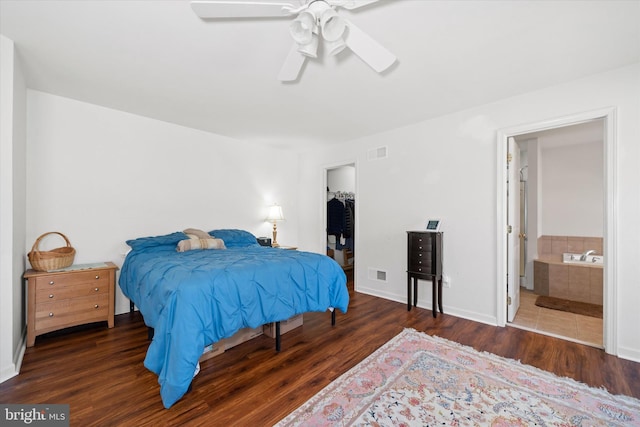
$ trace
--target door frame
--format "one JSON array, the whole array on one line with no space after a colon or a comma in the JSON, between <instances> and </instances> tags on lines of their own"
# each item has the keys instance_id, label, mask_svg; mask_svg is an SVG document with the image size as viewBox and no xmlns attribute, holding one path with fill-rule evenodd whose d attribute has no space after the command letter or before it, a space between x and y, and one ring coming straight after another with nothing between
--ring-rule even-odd
<instances>
[{"instance_id":1,"label":"door frame","mask_svg":"<svg viewBox=\"0 0 640 427\"><path fill-rule=\"evenodd\" d=\"M322 222L323 226L322 231L322 241L326 249L327 237L326 227L327 221L327 217L326 206L328 201L326 189L328 188L328 173L330 170L337 169L341 167L354 165L355 171L355 187L356 199L358 196L359 185L358 172L358 161L357 158L352 160L346 160L334 163L326 164L323 167L323 177L322 198L323 202L322 217ZM357 290L358 281L356 271L358 263L357 264L359 250L357 250L359 242L359 222L358 220L359 210L356 202L354 217L355 226L354 251L354 263L356 266L354 269L354 290Z\"/></svg>"},{"instance_id":2,"label":"door frame","mask_svg":"<svg viewBox=\"0 0 640 427\"><path fill-rule=\"evenodd\" d=\"M617 153L616 128L616 108L611 107L553 119L501 129L497 133L497 191L496 206L497 226L496 230L497 264L496 276L497 290L497 303L496 318L498 326L506 326L507 320L507 283L506 279L507 269L506 255L507 251L507 221L506 217L507 189L506 181L507 165L507 141L509 137L534 132L563 127L587 122L598 119L604 119L604 141L603 145L604 167L604 224L603 249L605 256L604 263L603 288L603 344L606 352L615 355L618 349L617 336L618 321L616 313L617 299L616 261L617 237L617 216L618 196L616 175Z\"/></svg>"},{"instance_id":3,"label":"door frame","mask_svg":"<svg viewBox=\"0 0 640 427\"><path fill-rule=\"evenodd\" d=\"M506 230L507 252L506 258L507 266L507 275L506 279L507 283L507 321L512 322L519 308L520 302L520 243L521 228L520 217L520 161L519 144L516 142L514 137L508 137L507 142L508 146L507 151L507 155L511 158L507 162L507 196L506 213L507 227L511 227L511 230ZM518 195L516 199L516 188Z\"/></svg>"}]
</instances>

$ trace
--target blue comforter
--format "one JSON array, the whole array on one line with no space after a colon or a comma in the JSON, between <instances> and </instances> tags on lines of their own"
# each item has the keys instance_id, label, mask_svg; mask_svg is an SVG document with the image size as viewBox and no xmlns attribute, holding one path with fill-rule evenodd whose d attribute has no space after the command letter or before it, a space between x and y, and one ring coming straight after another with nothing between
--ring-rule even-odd
<instances>
[{"instance_id":1,"label":"blue comforter","mask_svg":"<svg viewBox=\"0 0 640 427\"><path fill-rule=\"evenodd\" d=\"M313 253L259 246L252 234L239 230L217 230L209 233L224 240L228 249L176 252L176 244L187 236L181 233L132 240L127 242L132 249L127 256L121 270L119 284L124 294L138 306L147 325L154 328L154 338L148 349L144 365L159 376L163 404L167 409L183 396L190 384L198 361L205 346L231 336L243 327L255 328L267 323L285 320L297 314L313 311L325 311L329 308L336 308L346 313L349 299L345 275L341 267L329 257Z\"/></svg>"}]
</instances>

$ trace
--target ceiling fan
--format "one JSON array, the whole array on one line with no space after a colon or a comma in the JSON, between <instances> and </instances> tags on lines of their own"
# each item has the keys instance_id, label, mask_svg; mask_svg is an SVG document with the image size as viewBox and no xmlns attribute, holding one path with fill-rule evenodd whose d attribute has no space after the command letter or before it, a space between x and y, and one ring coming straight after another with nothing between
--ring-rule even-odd
<instances>
[{"instance_id":1,"label":"ceiling fan","mask_svg":"<svg viewBox=\"0 0 640 427\"><path fill-rule=\"evenodd\" d=\"M387 69L396 61L396 57L389 51L351 22L339 16L335 9L340 8L351 10L379 1L377 0L291 0L285 1L199 0L191 2L192 9L200 18L207 19L211 18L224 19L294 17L289 28L294 43L278 75L280 81L292 81L296 80L307 58L316 58L319 44L331 55L336 55L347 47L378 73Z\"/></svg>"}]
</instances>

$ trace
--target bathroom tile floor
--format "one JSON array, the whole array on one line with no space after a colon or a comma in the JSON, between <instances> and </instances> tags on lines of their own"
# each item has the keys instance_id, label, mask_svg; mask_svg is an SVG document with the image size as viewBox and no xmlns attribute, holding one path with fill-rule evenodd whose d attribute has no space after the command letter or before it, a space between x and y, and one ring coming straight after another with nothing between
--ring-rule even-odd
<instances>
[{"instance_id":1,"label":"bathroom tile floor","mask_svg":"<svg viewBox=\"0 0 640 427\"><path fill-rule=\"evenodd\" d=\"M596 318L555 310L539 307L534 304L538 295L533 292L533 291L521 288L520 293L520 307L514 319L509 325L537 332L542 334L554 336L596 347L603 348L603 320Z\"/></svg>"}]
</instances>

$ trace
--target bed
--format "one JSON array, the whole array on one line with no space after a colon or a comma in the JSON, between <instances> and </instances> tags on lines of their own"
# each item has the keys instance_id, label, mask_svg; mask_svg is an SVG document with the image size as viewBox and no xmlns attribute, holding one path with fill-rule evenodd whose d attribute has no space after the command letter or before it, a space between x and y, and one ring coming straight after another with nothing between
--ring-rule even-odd
<instances>
[{"instance_id":1,"label":"bed","mask_svg":"<svg viewBox=\"0 0 640 427\"><path fill-rule=\"evenodd\" d=\"M225 229L212 231L208 233L224 242L223 249L176 251L177 245L189 238L184 232L177 232L162 236L147 237L126 241L131 248L121 269L119 284L123 292L139 309L146 325L154 330L153 339L147 351L144 363L145 367L157 374L163 406L168 409L187 392L205 346L231 336L242 328L255 328L267 323L283 321L298 314L314 311L339 310L346 314L349 298L344 271L333 259L321 254L260 246L253 234L242 230Z\"/></svg>"}]
</instances>

